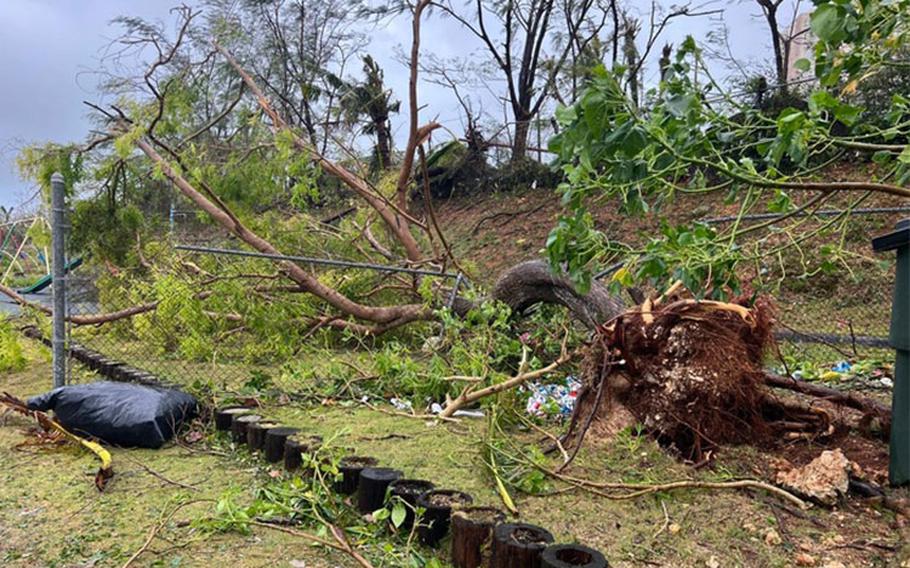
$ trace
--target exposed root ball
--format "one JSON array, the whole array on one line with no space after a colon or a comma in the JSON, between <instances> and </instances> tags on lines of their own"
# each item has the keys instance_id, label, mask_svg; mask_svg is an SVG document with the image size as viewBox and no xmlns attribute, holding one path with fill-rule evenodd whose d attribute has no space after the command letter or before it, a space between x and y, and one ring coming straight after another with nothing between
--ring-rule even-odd
<instances>
[{"instance_id":1,"label":"exposed root ball","mask_svg":"<svg viewBox=\"0 0 910 568\"><path fill-rule=\"evenodd\" d=\"M707 449L730 443L762 443L778 432L776 426L767 421L769 409L781 419L780 409L765 387L762 366L764 355L773 340L771 332L772 310L767 300L760 299L749 309L742 300L727 304L686 300L672 302L652 311L648 303L627 312L600 329L588 355L585 368L585 391L578 407L574 425L585 424L593 411L596 419L607 418L619 408L625 408L664 444L675 446L687 459L700 460Z\"/></svg>"}]
</instances>

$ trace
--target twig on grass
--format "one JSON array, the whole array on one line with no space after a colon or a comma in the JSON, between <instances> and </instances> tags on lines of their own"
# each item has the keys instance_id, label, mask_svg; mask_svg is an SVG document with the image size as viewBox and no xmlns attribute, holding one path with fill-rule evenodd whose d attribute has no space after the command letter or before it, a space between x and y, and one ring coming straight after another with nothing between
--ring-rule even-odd
<instances>
[{"instance_id":1,"label":"twig on grass","mask_svg":"<svg viewBox=\"0 0 910 568\"><path fill-rule=\"evenodd\" d=\"M598 482L577 478L553 471L532 462L526 461L547 475L564 482L611 500L630 500L646 495L683 489L712 489L716 490L737 489L753 489L763 491L777 496L803 509L808 507L806 502L787 491L776 486L757 480L747 479L723 482L714 482L691 480L683 480L660 484L638 484ZM602 489L628 490L628 493L607 493Z\"/></svg>"},{"instance_id":2,"label":"twig on grass","mask_svg":"<svg viewBox=\"0 0 910 568\"><path fill-rule=\"evenodd\" d=\"M199 491L198 487L177 481L170 479L146 465L137 460L130 457L123 453L122 457L131 463L140 467L153 476L166 483L193 491Z\"/></svg>"},{"instance_id":3,"label":"twig on grass","mask_svg":"<svg viewBox=\"0 0 910 568\"><path fill-rule=\"evenodd\" d=\"M307 532L280 525L259 521L251 520L248 524L274 530L306 539L310 541L347 554L351 556L358 564L364 568L373 568L372 564L355 550L347 541L342 530L334 525L328 524L331 533L336 542L325 539Z\"/></svg>"},{"instance_id":4,"label":"twig on grass","mask_svg":"<svg viewBox=\"0 0 910 568\"><path fill-rule=\"evenodd\" d=\"M175 514L183 508L191 504L202 502L207 500L194 500L181 503L174 508L157 523L150 530L146 539L142 545L120 568L127 568L146 551L159 533L167 524L171 520Z\"/></svg>"}]
</instances>

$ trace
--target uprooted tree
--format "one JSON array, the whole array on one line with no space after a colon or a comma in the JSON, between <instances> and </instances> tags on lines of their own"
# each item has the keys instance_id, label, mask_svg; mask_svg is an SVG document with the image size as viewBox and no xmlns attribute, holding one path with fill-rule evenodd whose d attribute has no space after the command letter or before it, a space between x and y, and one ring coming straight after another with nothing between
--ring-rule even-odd
<instances>
[{"instance_id":1,"label":"uprooted tree","mask_svg":"<svg viewBox=\"0 0 910 568\"><path fill-rule=\"evenodd\" d=\"M797 382L766 377L762 367L771 344L769 330L772 308L756 293L784 278L834 269L849 257L841 235L850 229L849 211L874 196L902 200L910 199L910 99L893 92L887 126L868 119L854 95L867 80L906 66L905 47L910 37L910 2L864 2L862 9L851 3L821 1L812 16L811 27L818 40L813 61L799 61L801 69L814 68L818 82L804 91L802 104L772 113L761 107L740 103L707 73L696 83L695 69L706 69L702 52L691 38L680 46L659 87L648 94L648 108L640 108L623 92L618 75L600 68L577 104L556 113L564 129L550 144L559 153L567 181L559 188L571 210L550 234L547 250L553 265L563 265L582 288L599 266L621 258L626 264L612 276L612 286L646 285L658 292L639 306L605 323L598 330L588 360L585 385L574 419L575 433L582 436L594 421L607 428L622 424L624 417L642 423L693 460L701 460L705 452L721 443L781 439L785 434L831 434L830 417L822 410L777 400L768 387L797 387ZM665 216L676 194L722 193L739 206L737 218L724 230L699 222L674 226L669 223L643 247L632 247L596 230L587 208L592 200L614 199L626 214L641 214L656 205ZM876 168L871 180L844 179L825 169L842 159L870 159ZM824 203L842 203L844 213L809 225L805 221ZM774 270L786 252L794 250L801 262L797 275ZM839 400L887 422L887 410L875 403ZM777 215L768 220L749 222L745 216L763 209Z\"/></svg>"}]
</instances>

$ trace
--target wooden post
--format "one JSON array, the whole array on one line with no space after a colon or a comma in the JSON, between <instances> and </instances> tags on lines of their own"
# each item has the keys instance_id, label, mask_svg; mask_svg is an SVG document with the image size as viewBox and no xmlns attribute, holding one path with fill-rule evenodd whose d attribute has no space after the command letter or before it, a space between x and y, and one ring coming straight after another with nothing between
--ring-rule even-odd
<instances>
[{"instance_id":1,"label":"wooden post","mask_svg":"<svg viewBox=\"0 0 910 568\"><path fill-rule=\"evenodd\" d=\"M383 507L385 503L386 491L391 482L402 477L402 472L398 470L387 468L374 468L371 467L362 469L360 473L358 487L358 509L361 513L366 514L371 513Z\"/></svg>"},{"instance_id":2,"label":"wooden post","mask_svg":"<svg viewBox=\"0 0 910 568\"><path fill-rule=\"evenodd\" d=\"M287 427L278 427L267 430L265 434L265 438L264 453L266 461L270 463L277 463L283 460L285 445L287 438L298 433L300 429Z\"/></svg>"},{"instance_id":3,"label":"wooden post","mask_svg":"<svg viewBox=\"0 0 910 568\"><path fill-rule=\"evenodd\" d=\"M472 504L474 498L466 493L454 490L440 489L424 493L417 499L417 506L425 509L423 522L418 528L418 534L422 542L430 546L434 546L445 537L449 529L452 511Z\"/></svg>"},{"instance_id":4,"label":"wooden post","mask_svg":"<svg viewBox=\"0 0 910 568\"><path fill-rule=\"evenodd\" d=\"M269 421L262 421L252 424L248 427L247 436L247 444L250 451L258 451L263 449L265 445L265 440L266 434L270 429L280 427L280 423Z\"/></svg>"},{"instance_id":5,"label":"wooden post","mask_svg":"<svg viewBox=\"0 0 910 568\"><path fill-rule=\"evenodd\" d=\"M336 492L345 495L351 495L355 493L358 487L360 475L362 470L367 467L374 467L379 463L375 458L364 456L347 456L340 461L339 465L339 469L342 475L342 479L335 483L334 488Z\"/></svg>"},{"instance_id":6,"label":"wooden post","mask_svg":"<svg viewBox=\"0 0 910 568\"><path fill-rule=\"evenodd\" d=\"M504 521L506 517L504 513L498 509L491 507L467 507L452 513L452 562L455 568L479 568L488 554L493 528Z\"/></svg>"},{"instance_id":7,"label":"wooden post","mask_svg":"<svg viewBox=\"0 0 910 568\"><path fill-rule=\"evenodd\" d=\"M392 498L397 497L401 499L404 503L406 510L405 518L399 529L405 531L409 531L413 525L415 518L415 513L417 506L417 500L422 494L435 489L435 484L429 481L412 479L400 479L391 483L390 488L390 494Z\"/></svg>"},{"instance_id":8,"label":"wooden post","mask_svg":"<svg viewBox=\"0 0 910 568\"><path fill-rule=\"evenodd\" d=\"M544 550L541 556L541 568L608 568L608 563L603 554L591 548L577 544L561 544L559 545L551 545Z\"/></svg>"},{"instance_id":9,"label":"wooden post","mask_svg":"<svg viewBox=\"0 0 910 568\"><path fill-rule=\"evenodd\" d=\"M540 556L545 548L554 542L554 538L550 532L540 527L522 523L506 523L498 526L494 529L490 568L541 568Z\"/></svg>"}]
</instances>

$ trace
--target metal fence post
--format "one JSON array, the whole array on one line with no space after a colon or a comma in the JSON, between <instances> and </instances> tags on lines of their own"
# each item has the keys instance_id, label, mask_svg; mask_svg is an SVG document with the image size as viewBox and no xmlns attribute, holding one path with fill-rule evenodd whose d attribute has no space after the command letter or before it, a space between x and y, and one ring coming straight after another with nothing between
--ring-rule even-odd
<instances>
[{"instance_id":1,"label":"metal fence post","mask_svg":"<svg viewBox=\"0 0 910 568\"><path fill-rule=\"evenodd\" d=\"M59 173L54 173L51 178L52 194L52 212L53 296L53 329L52 336L53 380L54 388L65 385L66 371L65 332L66 298L65 219L65 185L63 176Z\"/></svg>"}]
</instances>

